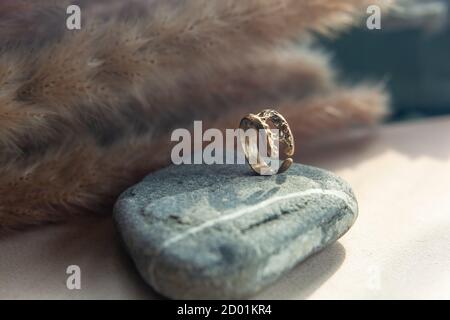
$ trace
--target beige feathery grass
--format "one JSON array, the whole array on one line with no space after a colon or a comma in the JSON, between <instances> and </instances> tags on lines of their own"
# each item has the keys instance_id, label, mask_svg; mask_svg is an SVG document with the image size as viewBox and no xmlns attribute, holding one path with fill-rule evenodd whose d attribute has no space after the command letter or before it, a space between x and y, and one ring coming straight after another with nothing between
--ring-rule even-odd
<instances>
[{"instance_id":1,"label":"beige feathery grass","mask_svg":"<svg viewBox=\"0 0 450 320\"><path fill-rule=\"evenodd\" d=\"M352 127L371 127L387 116L389 112L387 107L389 98L383 93L385 89L380 85L362 85L352 88L339 88L325 95L313 96L301 101L294 103L281 104L279 109L293 124L292 128L293 133L299 142L305 141L329 135L337 131Z\"/></svg>"},{"instance_id":2,"label":"beige feathery grass","mask_svg":"<svg viewBox=\"0 0 450 320\"><path fill-rule=\"evenodd\" d=\"M354 125L368 125L378 121L384 115L388 99L383 90L375 86L345 87L339 86L326 54L311 48L305 40L301 46L291 44L312 32L330 33L353 23L373 1L351 0L334 1L314 0L177 0L90 1L79 0L83 15L83 28L79 31L65 30L65 1L3 0L0 6L0 227L10 227L64 219L71 215L86 212L108 212L118 194L150 171L167 164L170 148L167 135L175 128L190 126L194 120L203 120L210 125L233 126L244 113L276 105L286 115L299 138L311 139L326 132Z\"/></svg>"}]
</instances>

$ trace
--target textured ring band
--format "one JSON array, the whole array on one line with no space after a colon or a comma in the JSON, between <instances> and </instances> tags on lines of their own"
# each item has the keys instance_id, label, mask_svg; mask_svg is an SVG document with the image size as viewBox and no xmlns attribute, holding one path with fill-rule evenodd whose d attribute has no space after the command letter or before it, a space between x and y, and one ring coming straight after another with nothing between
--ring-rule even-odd
<instances>
[{"instance_id":1,"label":"textured ring band","mask_svg":"<svg viewBox=\"0 0 450 320\"><path fill-rule=\"evenodd\" d=\"M275 152L278 156L279 148L277 142L283 143L285 147L282 152L286 158L279 167L274 170L263 158L256 142L251 143L244 134L240 136L240 141L246 158L253 171L260 175L271 175L284 172L290 167L293 162L292 157L294 153L294 139L289 125L284 117L278 112L274 110L268 109L256 114L249 114L243 118L240 123L240 129L246 131L249 129L263 130L267 139L268 149L270 153ZM269 123L272 123L275 128L279 131L278 137L274 137L271 129ZM251 159L256 159L256 161L251 161ZM273 140L278 138L278 141Z\"/></svg>"}]
</instances>

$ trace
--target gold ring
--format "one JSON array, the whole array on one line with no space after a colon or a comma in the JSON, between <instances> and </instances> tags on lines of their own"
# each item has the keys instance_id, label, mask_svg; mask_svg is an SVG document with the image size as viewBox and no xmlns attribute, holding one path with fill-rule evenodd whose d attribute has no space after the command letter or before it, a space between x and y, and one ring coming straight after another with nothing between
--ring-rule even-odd
<instances>
[{"instance_id":1,"label":"gold ring","mask_svg":"<svg viewBox=\"0 0 450 320\"><path fill-rule=\"evenodd\" d=\"M246 159L253 171L260 175L272 175L284 172L290 167L293 162L292 157L294 154L294 139L288 123L284 117L278 112L274 110L268 109L256 114L248 114L240 121L240 140ZM250 139L247 133L251 129L259 132L259 139ZM263 151L270 155L269 162L267 156L261 153L261 142L264 142L267 147ZM285 157L280 166L279 154L281 150ZM284 148L280 148L280 143L284 144ZM271 123L275 129L270 128Z\"/></svg>"}]
</instances>

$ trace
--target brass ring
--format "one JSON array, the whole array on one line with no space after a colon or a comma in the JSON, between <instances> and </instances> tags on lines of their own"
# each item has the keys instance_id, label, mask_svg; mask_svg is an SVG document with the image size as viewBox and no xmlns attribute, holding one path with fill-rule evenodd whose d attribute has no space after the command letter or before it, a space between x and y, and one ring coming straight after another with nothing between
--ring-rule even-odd
<instances>
[{"instance_id":1,"label":"brass ring","mask_svg":"<svg viewBox=\"0 0 450 320\"><path fill-rule=\"evenodd\" d=\"M294 139L288 123L284 117L278 112L274 110L268 109L256 114L248 114L240 121L240 140L246 159L253 171L260 175L272 175L284 172L290 167L293 162L292 157L294 154ZM264 160L265 155L261 155L261 151L256 141L251 142L247 135L242 133L250 129L255 129L261 132L265 133L264 139L267 144L267 150L272 155L274 152L279 158L280 143L284 144L283 154L286 157L278 167L274 168ZM279 134L275 137L272 130L268 122L271 122Z\"/></svg>"}]
</instances>

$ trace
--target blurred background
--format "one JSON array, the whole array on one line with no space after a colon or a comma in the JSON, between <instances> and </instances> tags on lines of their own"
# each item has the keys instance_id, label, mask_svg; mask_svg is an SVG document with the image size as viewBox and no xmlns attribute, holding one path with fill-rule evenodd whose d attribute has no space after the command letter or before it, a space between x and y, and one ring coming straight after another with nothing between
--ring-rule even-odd
<instances>
[{"instance_id":1,"label":"blurred background","mask_svg":"<svg viewBox=\"0 0 450 320\"><path fill-rule=\"evenodd\" d=\"M387 121L399 121L441 115L450 114L450 0L400 0L396 9L386 16L382 15L381 30L368 30L365 24L346 32L335 39L321 38L320 43L334 53L334 61L344 76L354 82L369 78L383 81L392 95L392 113Z\"/></svg>"}]
</instances>

